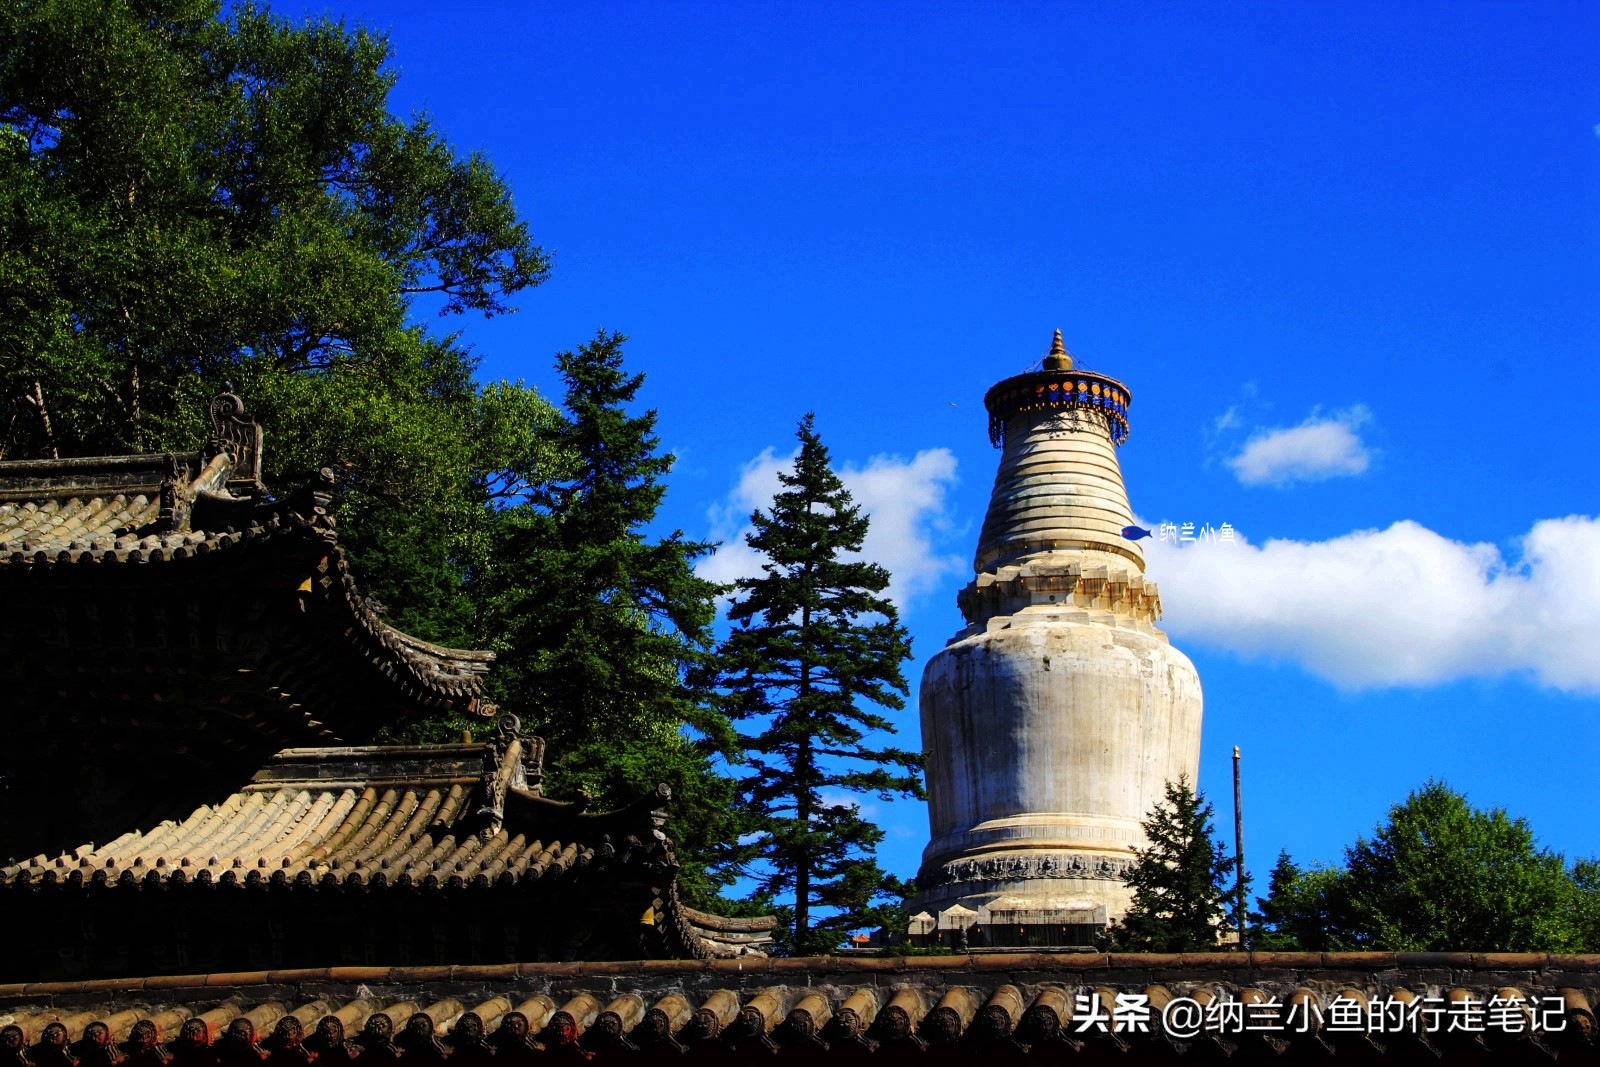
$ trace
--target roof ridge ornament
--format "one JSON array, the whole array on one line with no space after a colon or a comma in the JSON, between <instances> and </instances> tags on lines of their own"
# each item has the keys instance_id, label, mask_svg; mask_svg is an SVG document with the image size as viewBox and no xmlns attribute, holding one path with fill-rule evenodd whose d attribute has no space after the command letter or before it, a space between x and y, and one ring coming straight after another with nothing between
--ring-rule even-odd
<instances>
[{"instance_id":1,"label":"roof ridge ornament","mask_svg":"<svg viewBox=\"0 0 1600 1067\"><path fill-rule=\"evenodd\" d=\"M479 833L486 838L498 834L504 825L506 796L511 789L523 789L536 796L542 796L542 767L544 748L542 739L524 735L519 717L506 712L497 720L495 736L486 744L479 788L484 798L477 814L484 824Z\"/></svg>"},{"instance_id":2,"label":"roof ridge ornament","mask_svg":"<svg viewBox=\"0 0 1600 1067\"><path fill-rule=\"evenodd\" d=\"M263 432L259 424L245 415L245 405L233 391L232 382L225 382L210 402L208 409L210 436L206 451L207 460L225 452L233 461L227 485L230 490L243 495L258 496L266 492L261 480Z\"/></svg>"}]
</instances>

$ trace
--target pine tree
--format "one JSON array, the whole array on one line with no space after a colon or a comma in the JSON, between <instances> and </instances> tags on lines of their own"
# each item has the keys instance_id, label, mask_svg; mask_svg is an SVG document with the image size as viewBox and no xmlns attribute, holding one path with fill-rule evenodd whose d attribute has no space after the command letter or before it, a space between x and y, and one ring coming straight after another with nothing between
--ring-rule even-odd
<instances>
[{"instance_id":1,"label":"pine tree","mask_svg":"<svg viewBox=\"0 0 1600 1067\"><path fill-rule=\"evenodd\" d=\"M1218 934L1223 930L1225 904L1232 894L1225 894L1233 864L1222 841L1214 840L1213 810L1202 794L1192 789L1185 775L1166 784L1164 798L1142 823L1149 846L1136 851L1136 863L1123 879L1133 892L1133 905L1123 919L1108 931L1110 946L1123 951L1211 951L1218 947Z\"/></svg>"},{"instance_id":2,"label":"pine tree","mask_svg":"<svg viewBox=\"0 0 1600 1067\"><path fill-rule=\"evenodd\" d=\"M653 411L629 414L644 377L622 369L623 335L601 332L592 342L558 356L567 417L548 428L547 452L570 459L570 467L552 480L529 487L523 502L502 512L491 564L473 580L486 607L482 633L498 653L496 699L523 717L548 740L548 783L553 795L589 792L600 807L624 804L664 781L675 790L670 829L688 865L681 885L694 902L703 902L728 880L705 871L712 853L740 835L730 820L732 781L714 771L714 757L731 749L734 733L689 676L703 677L719 586L696 576L693 563L712 547L675 533L655 541L644 533L661 504L673 456L660 454Z\"/></svg>"},{"instance_id":3,"label":"pine tree","mask_svg":"<svg viewBox=\"0 0 1600 1067\"><path fill-rule=\"evenodd\" d=\"M792 472L780 473L781 488L768 511L754 513L747 543L767 559L761 576L739 580L728 616L735 628L720 649L719 704L741 728L739 739L752 773L742 779L743 802L759 832L749 848L765 862L759 893L769 899L792 893L789 951L803 955L837 947L845 932L874 922L874 904L899 887L870 858L884 834L861 815L858 805L838 800L840 791L922 797L920 753L875 746L874 734L895 732L888 718L870 708L901 709L908 687L900 666L910 656L910 641L891 601L882 595L891 578L882 566L850 557L860 551L869 526L834 471L809 413L798 426L800 447Z\"/></svg>"},{"instance_id":4,"label":"pine tree","mask_svg":"<svg viewBox=\"0 0 1600 1067\"><path fill-rule=\"evenodd\" d=\"M1270 951L1332 951L1331 933L1338 925L1337 917L1342 907L1342 869L1319 866L1300 868L1286 851L1281 851L1269 878L1267 896L1258 899L1259 911L1250 915L1253 932L1251 948Z\"/></svg>"}]
</instances>

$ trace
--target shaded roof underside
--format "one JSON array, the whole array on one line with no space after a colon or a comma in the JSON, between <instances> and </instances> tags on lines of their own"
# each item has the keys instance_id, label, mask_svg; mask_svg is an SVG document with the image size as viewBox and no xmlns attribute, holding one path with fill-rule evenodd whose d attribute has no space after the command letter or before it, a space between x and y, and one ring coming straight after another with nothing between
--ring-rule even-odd
<instances>
[{"instance_id":1,"label":"shaded roof underside","mask_svg":"<svg viewBox=\"0 0 1600 1067\"><path fill-rule=\"evenodd\" d=\"M360 592L337 540L329 471L289 497L271 499L258 481L259 453L259 428L236 420L214 424L213 444L197 452L0 463L0 648L0 691L5 694L6 745L0 748L0 860L110 839L128 829L182 816L200 802L225 795L272 753L286 746L367 740L382 726L406 717L454 712L487 717L494 710L480 696L491 653L438 647L388 627ZM61 775L70 768L75 787L63 790Z\"/></svg>"}]
</instances>

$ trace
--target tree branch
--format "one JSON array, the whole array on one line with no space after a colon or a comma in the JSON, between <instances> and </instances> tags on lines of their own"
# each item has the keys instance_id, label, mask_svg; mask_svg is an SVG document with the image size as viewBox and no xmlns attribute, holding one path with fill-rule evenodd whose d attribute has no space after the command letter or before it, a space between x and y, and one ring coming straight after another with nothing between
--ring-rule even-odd
<instances>
[{"instance_id":1,"label":"tree branch","mask_svg":"<svg viewBox=\"0 0 1600 1067\"><path fill-rule=\"evenodd\" d=\"M40 379L36 378L33 381L33 393L23 398L33 407L40 421L51 459L59 459L57 444L48 408L45 399Z\"/></svg>"}]
</instances>

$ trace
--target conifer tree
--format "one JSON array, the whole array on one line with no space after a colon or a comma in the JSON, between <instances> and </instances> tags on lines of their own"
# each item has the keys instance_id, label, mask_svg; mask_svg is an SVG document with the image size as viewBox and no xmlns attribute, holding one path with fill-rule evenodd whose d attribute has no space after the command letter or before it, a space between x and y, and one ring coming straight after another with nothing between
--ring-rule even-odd
<instances>
[{"instance_id":1,"label":"conifer tree","mask_svg":"<svg viewBox=\"0 0 1600 1067\"><path fill-rule=\"evenodd\" d=\"M529 487L522 504L503 510L490 565L473 578L485 610L482 633L498 653L496 697L505 708L516 711L548 740L549 780L553 794L588 792L601 807L629 802L664 781L675 790L670 829L689 865L682 886L694 902L704 902L726 880L705 873L709 854L739 835L730 823L732 781L714 771L713 756L732 747L733 731L696 686L712 644L711 626L718 586L695 575L693 565L712 546L688 540L678 531L658 540L645 534L662 501L673 456L659 453L654 411L629 414L644 377L622 368L623 335L602 331L592 342L558 356L567 416L546 429L548 453L571 458L555 478Z\"/></svg>"},{"instance_id":2,"label":"conifer tree","mask_svg":"<svg viewBox=\"0 0 1600 1067\"><path fill-rule=\"evenodd\" d=\"M1149 846L1136 851L1136 863L1123 878L1133 892L1133 905L1123 919L1108 930L1110 946L1121 951L1215 951L1224 920L1225 886L1233 869L1224 843L1214 839L1213 810L1202 794L1192 789L1185 775L1166 784L1163 798L1142 824Z\"/></svg>"},{"instance_id":3,"label":"conifer tree","mask_svg":"<svg viewBox=\"0 0 1600 1067\"><path fill-rule=\"evenodd\" d=\"M1259 911L1250 915L1252 928L1251 947L1258 950L1277 951L1326 951L1334 949L1330 939L1342 909L1342 869L1317 866L1303 869L1283 849L1270 873L1267 896L1258 899Z\"/></svg>"},{"instance_id":4,"label":"conifer tree","mask_svg":"<svg viewBox=\"0 0 1600 1067\"><path fill-rule=\"evenodd\" d=\"M770 900L792 893L789 951L804 955L837 947L845 931L874 923L873 902L899 887L870 859L883 833L863 817L857 805L839 800L840 791L922 797L920 753L875 747L874 734L895 732L889 718L871 708L901 709L908 687L900 666L910 655L910 641L892 602L883 595L891 578L883 567L857 558L869 525L830 466L829 456L808 413L798 428L800 447L792 471L779 474L781 488L768 511L754 513L747 543L766 559L762 575L737 581L729 618L735 627L720 651L719 704L741 729L739 740L752 773L742 779L743 803L758 831L749 848L766 863L759 893Z\"/></svg>"}]
</instances>

